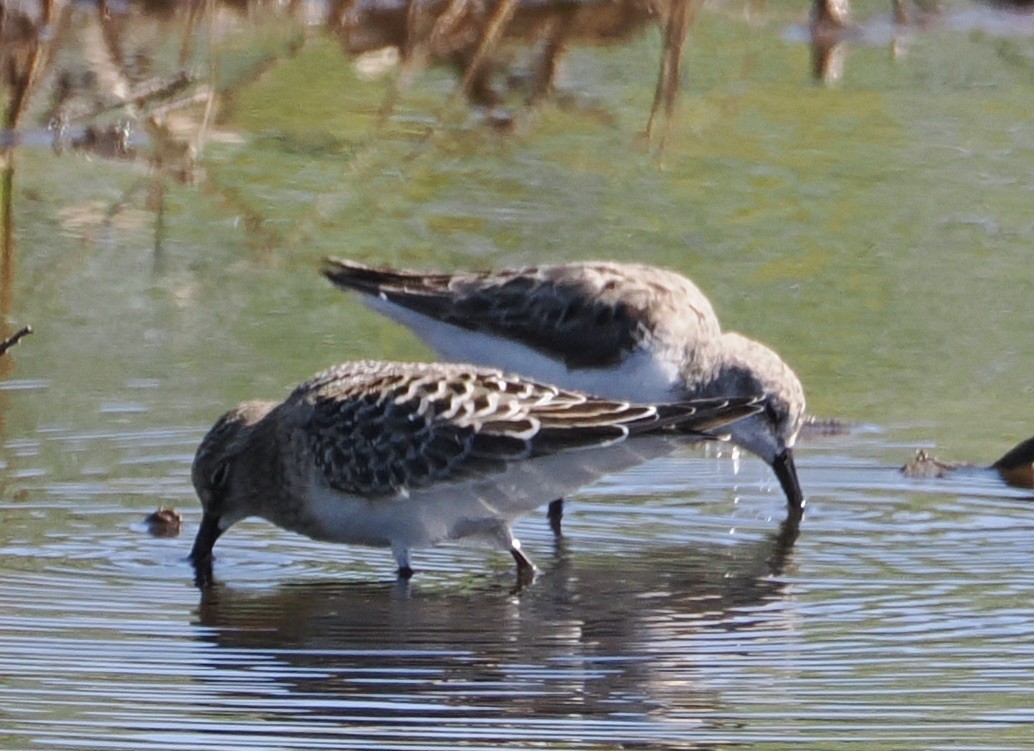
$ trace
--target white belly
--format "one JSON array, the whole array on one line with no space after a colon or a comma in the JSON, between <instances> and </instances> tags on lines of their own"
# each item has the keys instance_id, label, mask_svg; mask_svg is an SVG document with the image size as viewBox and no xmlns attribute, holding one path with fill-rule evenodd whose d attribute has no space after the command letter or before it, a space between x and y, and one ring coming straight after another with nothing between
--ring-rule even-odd
<instances>
[{"instance_id":1,"label":"white belly","mask_svg":"<svg viewBox=\"0 0 1034 751\"><path fill-rule=\"evenodd\" d=\"M678 364L652 350L638 350L615 367L603 369L570 369L563 363L515 341L462 328L419 314L378 297L363 296L364 302L371 308L410 329L445 361L464 362L521 374L538 381L607 398L646 403L672 400L679 373Z\"/></svg>"},{"instance_id":2,"label":"white belly","mask_svg":"<svg viewBox=\"0 0 1034 751\"><path fill-rule=\"evenodd\" d=\"M608 473L622 470L671 451L678 441L658 436L646 436L610 446L570 451L513 463L504 471L413 489L409 494L369 499L341 493L328 487L319 476L314 478L305 511L296 530L313 538L345 543L398 548L425 548L447 540L482 539L509 546L511 524L519 517Z\"/></svg>"}]
</instances>

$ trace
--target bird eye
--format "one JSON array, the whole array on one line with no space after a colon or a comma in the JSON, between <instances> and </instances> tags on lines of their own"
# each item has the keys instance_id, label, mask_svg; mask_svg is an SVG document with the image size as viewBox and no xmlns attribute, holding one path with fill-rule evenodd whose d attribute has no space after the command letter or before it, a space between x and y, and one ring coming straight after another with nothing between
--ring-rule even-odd
<instances>
[{"instance_id":1,"label":"bird eye","mask_svg":"<svg viewBox=\"0 0 1034 751\"><path fill-rule=\"evenodd\" d=\"M229 471L230 467L229 462L224 462L219 463L215 468L211 477L211 484L214 489L221 490L225 488L229 477Z\"/></svg>"},{"instance_id":2,"label":"bird eye","mask_svg":"<svg viewBox=\"0 0 1034 751\"><path fill-rule=\"evenodd\" d=\"M786 402L769 398L766 405L766 414L774 425L781 425L788 419L790 412L789 408Z\"/></svg>"}]
</instances>

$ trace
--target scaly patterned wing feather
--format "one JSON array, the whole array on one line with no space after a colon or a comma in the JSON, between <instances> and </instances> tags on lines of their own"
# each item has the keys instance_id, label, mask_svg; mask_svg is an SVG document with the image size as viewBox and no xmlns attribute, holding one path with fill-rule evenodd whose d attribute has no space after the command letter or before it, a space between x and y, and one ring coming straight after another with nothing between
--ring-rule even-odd
<instances>
[{"instance_id":1,"label":"scaly patterned wing feather","mask_svg":"<svg viewBox=\"0 0 1034 751\"><path fill-rule=\"evenodd\" d=\"M383 495L462 476L502 471L508 463L572 448L607 445L637 433L701 424L723 424L757 409L746 401L712 400L702 409L692 403L656 406L635 405L568 392L489 369L439 364L362 363L339 366L316 376L298 388L290 399L305 400L310 406L306 432L316 464L331 486L345 492L367 495Z\"/></svg>"},{"instance_id":2,"label":"scaly patterned wing feather","mask_svg":"<svg viewBox=\"0 0 1034 751\"><path fill-rule=\"evenodd\" d=\"M679 339L691 343L719 335L720 327L708 300L692 283L678 275L650 267L605 263L584 263L491 272L432 274L371 267L345 260L329 258L324 260L323 273L337 286L380 297L418 313L456 326L518 341L573 368L609 367L617 364L672 323L682 321ZM673 305L683 314L687 307L696 313L693 317L669 314Z\"/></svg>"}]
</instances>

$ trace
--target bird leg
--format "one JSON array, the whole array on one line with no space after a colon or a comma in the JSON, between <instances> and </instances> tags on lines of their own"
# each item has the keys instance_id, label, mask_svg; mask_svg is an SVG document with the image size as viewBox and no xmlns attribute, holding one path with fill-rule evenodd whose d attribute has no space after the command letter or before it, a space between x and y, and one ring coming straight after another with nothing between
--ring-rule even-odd
<instances>
[{"instance_id":1,"label":"bird leg","mask_svg":"<svg viewBox=\"0 0 1034 751\"><path fill-rule=\"evenodd\" d=\"M561 497L549 503L547 513L547 517L549 521L550 527L555 537L558 538L562 537L561 521L563 516L563 510L564 502Z\"/></svg>"},{"instance_id":2,"label":"bird leg","mask_svg":"<svg viewBox=\"0 0 1034 751\"><path fill-rule=\"evenodd\" d=\"M517 590L526 585L530 584L534 579L536 568L529 558L522 552L520 541L513 537L509 551L515 560L517 567Z\"/></svg>"},{"instance_id":3,"label":"bird leg","mask_svg":"<svg viewBox=\"0 0 1034 751\"><path fill-rule=\"evenodd\" d=\"M412 576L414 572L410 561L409 548L400 543L392 543L392 551L398 565L397 574L400 580L408 581Z\"/></svg>"}]
</instances>

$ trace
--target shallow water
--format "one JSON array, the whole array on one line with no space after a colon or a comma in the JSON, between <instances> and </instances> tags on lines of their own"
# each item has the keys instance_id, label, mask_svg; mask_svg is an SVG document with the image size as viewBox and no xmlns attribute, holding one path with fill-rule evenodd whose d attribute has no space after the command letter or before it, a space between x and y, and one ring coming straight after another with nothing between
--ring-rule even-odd
<instances>
[{"instance_id":1,"label":"shallow water","mask_svg":"<svg viewBox=\"0 0 1034 751\"><path fill-rule=\"evenodd\" d=\"M10 332L28 322L37 330L0 361L0 748L621 748L810 747L1019 749L1034 747L1033 491L1009 488L992 472L971 467L940 479L906 479L897 469L922 446L942 457L986 465L1031 433L1031 327L1034 45L1028 17L957 2L897 35L882 4L862 5L835 85L814 83L797 4L707 5L689 35L682 97L668 127L644 137L662 41L652 26L611 46L572 44L555 95L534 111L511 95L502 131L454 95L456 75L445 69L418 70L384 117L393 77L368 78L317 22L327 10L316 5L197 15L134 13L114 38L89 5L62 7L28 107L5 138L4 269L1 302ZM258 522L243 522L218 542L214 587L196 590L186 555L201 515L188 478L194 447L218 413L242 398L276 398L317 369L350 357L427 357L413 338L333 290L314 271L325 253L436 269L605 257L665 264L691 275L710 296L725 326L770 342L800 373L813 414L840 417L849 430L802 437L797 458L809 505L798 538L782 530L783 500L775 479L758 460L723 448L687 449L602 480L569 498L563 543L555 544L543 514L525 518L515 530L541 571L533 586L514 595L510 557L483 549L448 546L417 554L412 583L397 585L388 552L314 543ZM96 55L117 38L128 82L173 75L183 63L196 77L165 133L136 123L122 154L71 142L129 115L119 108L70 123L59 155L46 124L61 70L114 76ZM162 504L184 514L180 537L151 538L143 518Z\"/></svg>"},{"instance_id":2,"label":"shallow water","mask_svg":"<svg viewBox=\"0 0 1034 751\"><path fill-rule=\"evenodd\" d=\"M1026 564L1032 530L1029 493L1004 488L991 474L911 484L871 456L883 448L875 437L841 437L802 450L801 474L812 494L801 538L780 536L781 497L757 462L686 451L611 478L570 500L564 543L555 547L543 517L525 519L517 531L542 571L532 587L513 596L509 557L470 548L443 548L417 556L419 572L409 586L392 582L389 554L314 543L246 522L219 542L216 586L202 594L192 587L186 539L153 540L141 530L142 506L129 487L34 486L29 499L5 504L2 647L4 747L234 748L519 746L708 748L720 745L833 745L1018 748L1031 740L1032 584ZM181 444L174 436L152 441L154 454L173 454ZM105 436L118 454L141 436ZM170 483L162 497L171 501L187 494ZM185 527L191 533L199 515L188 506ZM171 464L186 473L187 456Z\"/></svg>"}]
</instances>

